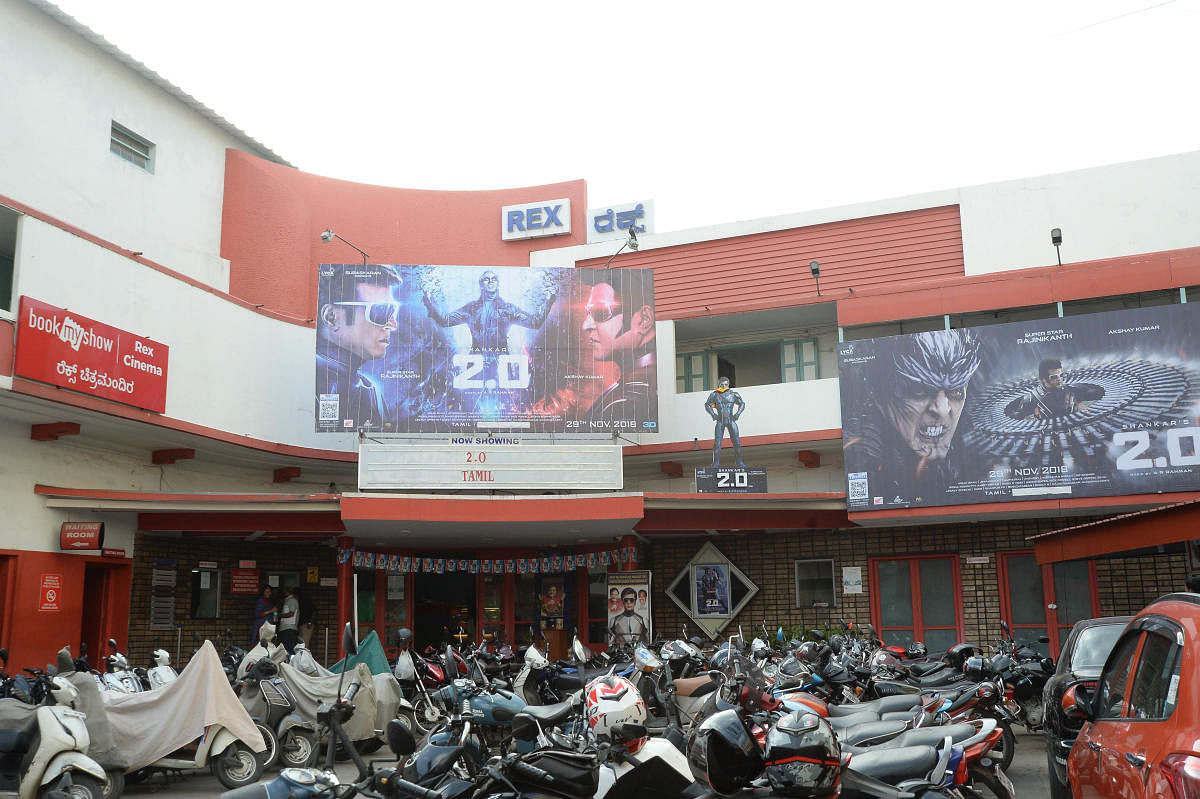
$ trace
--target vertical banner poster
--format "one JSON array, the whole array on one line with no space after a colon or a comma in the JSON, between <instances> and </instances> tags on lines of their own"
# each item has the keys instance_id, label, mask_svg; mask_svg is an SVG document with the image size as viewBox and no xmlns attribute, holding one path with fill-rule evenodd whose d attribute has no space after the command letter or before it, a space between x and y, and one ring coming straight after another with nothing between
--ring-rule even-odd
<instances>
[{"instance_id":1,"label":"vertical banner poster","mask_svg":"<svg viewBox=\"0 0 1200 799\"><path fill-rule=\"evenodd\" d=\"M356 430L403 433L546 432L597 431L658 432L658 414L653 270L616 269L322 264L319 268L316 316L315 425L317 433Z\"/></svg>"},{"instance_id":2,"label":"vertical banner poster","mask_svg":"<svg viewBox=\"0 0 1200 799\"><path fill-rule=\"evenodd\" d=\"M694 615L698 617L731 618L729 568L727 563L714 563L712 564L696 564L691 567L694 602Z\"/></svg>"},{"instance_id":3,"label":"vertical banner poster","mask_svg":"<svg viewBox=\"0 0 1200 799\"><path fill-rule=\"evenodd\" d=\"M1200 304L1189 303L845 342L838 347L848 511L863 511L893 508L1192 491L1200 482Z\"/></svg>"},{"instance_id":4,"label":"vertical banner poster","mask_svg":"<svg viewBox=\"0 0 1200 799\"><path fill-rule=\"evenodd\" d=\"M609 633L609 643L620 646L641 643L649 644L653 640L652 627L651 572L647 570L610 572L607 576L609 603L608 629Z\"/></svg>"}]
</instances>

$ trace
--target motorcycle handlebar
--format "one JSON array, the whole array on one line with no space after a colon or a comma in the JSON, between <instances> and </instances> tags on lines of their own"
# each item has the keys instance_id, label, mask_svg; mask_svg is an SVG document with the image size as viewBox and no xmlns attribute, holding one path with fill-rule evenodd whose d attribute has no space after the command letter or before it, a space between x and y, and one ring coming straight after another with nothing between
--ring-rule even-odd
<instances>
[{"instance_id":1,"label":"motorcycle handlebar","mask_svg":"<svg viewBox=\"0 0 1200 799\"><path fill-rule=\"evenodd\" d=\"M357 693L360 689L362 687L360 682L357 679L352 681L347 688L342 700L347 703L352 703Z\"/></svg>"},{"instance_id":2,"label":"motorcycle handlebar","mask_svg":"<svg viewBox=\"0 0 1200 799\"><path fill-rule=\"evenodd\" d=\"M556 778L547 771L520 760L512 762L510 769L516 775L523 776L528 779L533 780L545 785L552 785L556 783Z\"/></svg>"}]
</instances>

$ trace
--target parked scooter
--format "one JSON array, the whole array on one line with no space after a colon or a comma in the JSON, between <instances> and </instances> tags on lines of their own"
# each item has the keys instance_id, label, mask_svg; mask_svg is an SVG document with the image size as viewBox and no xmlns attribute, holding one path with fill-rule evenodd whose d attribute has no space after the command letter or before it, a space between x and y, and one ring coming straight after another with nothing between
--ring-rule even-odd
<instances>
[{"instance_id":1,"label":"parked scooter","mask_svg":"<svg viewBox=\"0 0 1200 799\"><path fill-rule=\"evenodd\" d=\"M32 706L15 699L0 699L0 796L11 796L17 799L41 799L55 795L68 795L76 799L102 799L106 777L104 769L86 754L90 741L83 714L72 707L79 693L68 680L56 677L51 680L51 694L56 704Z\"/></svg>"},{"instance_id":2,"label":"parked scooter","mask_svg":"<svg viewBox=\"0 0 1200 799\"><path fill-rule=\"evenodd\" d=\"M154 651L153 656L155 665L147 671L147 679L152 690L161 687L177 679L179 675L171 665L169 652L161 648Z\"/></svg>"},{"instance_id":3,"label":"parked scooter","mask_svg":"<svg viewBox=\"0 0 1200 799\"><path fill-rule=\"evenodd\" d=\"M126 693L138 693L144 690L141 680L131 669L127 657L119 650L115 638L110 638L107 643L111 653L105 658L106 670L102 678L106 689Z\"/></svg>"},{"instance_id":4,"label":"parked scooter","mask_svg":"<svg viewBox=\"0 0 1200 799\"><path fill-rule=\"evenodd\" d=\"M317 725L296 712L295 698L285 680L279 677L279 668L271 659L263 658L254 663L247 673L240 696L243 706L247 706L254 687L258 689L253 699L262 700L248 707L268 747L263 757L265 771L279 762L285 768L313 766L319 754ZM250 708L262 711L263 717L256 717Z\"/></svg>"}]
</instances>

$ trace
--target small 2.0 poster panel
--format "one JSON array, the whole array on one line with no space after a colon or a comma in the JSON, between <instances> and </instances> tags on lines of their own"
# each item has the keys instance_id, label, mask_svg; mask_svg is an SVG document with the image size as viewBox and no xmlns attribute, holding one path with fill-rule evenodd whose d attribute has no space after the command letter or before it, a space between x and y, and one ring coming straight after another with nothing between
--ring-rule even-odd
<instances>
[{"instance_id":1,"label":"small 2.0 poster panel","mask_svg":"<svg viewBox=\"0 0 1200 799\"><path fill-rule=\"evenodd\" d=\"M647 570L610 572L607 577L608 599L608 621L609 643L621 646L643 643L648 644L653 640L652 625L651 572Z\"/></svg>"}]
</instances>

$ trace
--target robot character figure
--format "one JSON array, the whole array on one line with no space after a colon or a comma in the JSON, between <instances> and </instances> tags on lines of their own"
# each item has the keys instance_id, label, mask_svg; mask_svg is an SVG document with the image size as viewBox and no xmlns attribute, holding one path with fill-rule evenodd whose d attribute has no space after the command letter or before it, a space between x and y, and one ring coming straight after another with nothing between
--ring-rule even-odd
<instances>
[{"instance_id":1,"label":"robot character figure","mask_svg":"<svg viewBox=\"0 0 1200 799\"><path fill-rule=\"evenodd\" d=\"M712 467L719 467L721 445L726 429L733 445L736 468L746 468L741 455L741 448L737 422L745 407L745 403L736 391L731 390L729 378L720 377L717 389L710 393L705 404L706 410L715 423Z\"/></svg>"},{"instance_id":2,"label":"robot character figure","mask_svg":"<svg viewBox=\"0 0 1200 799\"><path fill-rule=\"evenodd\" d=\"M472 341L471 352L481 354L484 360L485 374L494 376L499 358L508 353L509 328L514 324L537 330L543 325L556 298L556 294L550 291L540 313L534 314L499 297L499 278L493 270L487 270L479 278L480 294L478 298L447 314L441 312L427 293L422 297L431 319L441 327L452 327L466 323L470 332Z\"/></svg>"}]
</instances>

